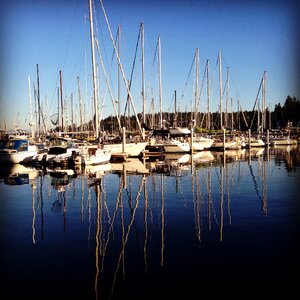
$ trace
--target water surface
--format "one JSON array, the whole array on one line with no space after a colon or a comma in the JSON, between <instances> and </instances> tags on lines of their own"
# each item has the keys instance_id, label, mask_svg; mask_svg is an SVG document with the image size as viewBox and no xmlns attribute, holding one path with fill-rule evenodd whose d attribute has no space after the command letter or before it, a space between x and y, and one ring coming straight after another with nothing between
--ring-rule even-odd
<instances>
[{"instance_id":1,"label":"water surface","mask_svg":"<svg viewBox=\"0 0 300 300\"><path fill-rule=\"evenodd\" d=\"M293 272L298 272L299 260L299 231L300 151L296 148L272 148L247 151L203 152L192 157L166 157L165 161L148 163L133 159L125 164L112 164L86 170L43 170L29 169L19 165L1 168L0 194L1 230L1 273L3 293L9 295L9 299L25 298L38 299L47 297L83 299L138 299L170 297L181 299L201 298L202 293L234 295L238 287L250 292L261 290L270 294L277 291L284 291L286 295L296 287Z\"/></svg>"}]
</instances>

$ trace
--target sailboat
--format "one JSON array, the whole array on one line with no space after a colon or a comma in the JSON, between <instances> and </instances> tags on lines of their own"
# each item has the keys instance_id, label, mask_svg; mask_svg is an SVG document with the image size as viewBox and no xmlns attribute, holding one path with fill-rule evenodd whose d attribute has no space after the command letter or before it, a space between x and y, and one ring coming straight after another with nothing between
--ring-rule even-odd
<instances>
[{"instance_id":1,"label":"sailboat","mask_svg":"<svg viewBox=\"0 0 300 300\"><path fill-rule=\"evenodd\" d=\"M111 153L110 149L104 149L98 145L87 145L82 148L82 152L80 157L75 157L75 164L80 163L84 165L94 165L105 164L109 163L111 157ZM98 128L99 124L97 96L96 87L97 87L96 76L95 55L94 46L95 42L94 41L93 18L92 2L93 1L89 0L89 11L90 19L89 17L90 25L91 48L92 62L93 84L94 110L95 108L95 125L96 139L99 140L99 130Z\"/></svg>"},{"instance_id":2,"label":"sailboat","mask_svg":"<svg viewBox=\"0 0 300 300\"><path fill-rule=\"evenodd\" d=\"M125 127L121 128L121 125L119 121L119 130L122 131L122 142L116 143L109 143L103 144L103 150L110 151L112 155L123 155L129 157L138 157L145 148L148 142L144 141L145 139L145 134L138 119L135 107L132 100L132 95L130 90L130 86L126 77L125 76L124 71L117 48L113 39L111 30L105 10L101 0L100 3L107 26L112 44L115 52L118 63L119 71L121 72L128 96L129 103L131 104L135 114L137 122L138 127L142 137L142 141L133 141L127 142L125 138ZM92 45L93 49L93 35L91 29ZM90 16L92 16L91 7L91 2L90 4ZM92 29L92 22L90 22L91 26ZM89 18L92 19L92 17Z\"/></svg>"},{"instance_id":3,"label":"sailboat","mask_svg":"<svg viewBox=\"0 0 300 300\"><path fill-rule=\"evenodd\" d=\"M106 164L110 162L111 156L111 151L103 149L96 145L92 145L94 146L84 146L82 149L81 155L76 157L75 160L75 164L90 165L95 165Z\"/></svg>"}]
</instances>

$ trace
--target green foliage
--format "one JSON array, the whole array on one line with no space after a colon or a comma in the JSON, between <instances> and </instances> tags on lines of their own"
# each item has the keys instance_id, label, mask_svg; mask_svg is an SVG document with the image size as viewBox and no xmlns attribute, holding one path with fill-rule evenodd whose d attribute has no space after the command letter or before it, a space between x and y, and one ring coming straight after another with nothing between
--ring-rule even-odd
<instances>
[{"instance_id":1,"label":"green foliage","mask_svg":"<svg viewBox=\"0 0 300 300\"><path fill-rule=\"evenodd\" d=\"M293 126L299 126L300 120L300 101L294 97L288 96L285 101L284 105L281 108L280 102L276 105L273 113L272 122L273 127L283 128L287 126L289 122L291 122Z\"/></svg>"}]
</instances>

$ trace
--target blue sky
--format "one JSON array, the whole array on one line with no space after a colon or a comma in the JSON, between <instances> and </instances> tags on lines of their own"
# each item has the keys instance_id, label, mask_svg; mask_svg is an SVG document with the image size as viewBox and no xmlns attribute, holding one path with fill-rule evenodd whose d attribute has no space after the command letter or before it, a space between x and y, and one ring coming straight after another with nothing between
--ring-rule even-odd
<instances>
[{"instance_id":1,"label":"blue sky","mask_svg":"<svg viewBox=\"0 0 300 300\"><path fill-rule=\"evenodd\" d=\"M288 94L299 98L299 62L297 37L299 37L299 5L292 1L230 1L162 0L158 1L118 0L102 0L115 38L117 26L121 25L121 60L127 80L130 78L140 24L143 20L145 28L145 75L147 99L147 112L150 112L150 102L154 97L156 112L159 108L158 87L158 64L155 52L158 36L161 38L162 87L163 111L174 110L174 91L177 91L177 103L181 111L190 110L195 84L194 67L192 63L196 48L200 50L199 73L199 86L207 83L203 81L206 59L210 59L211 103L211 112L217 111L219 103L217 57L219 50L222 54L222 66L223 88L225 87L226 67L230 67L230 84L229 97L233 99L233 110L237 111L236 104L238 98L244 110L252 110L264 71L267 71L266 96L267 104L273 109L278 102L283 103ZM13 0L0 2L1 31L0 40L2 45L0 90L1 94L1 129L5 121L10 129L17 122L21 128L28 128L29 116L29 104L28 75L31 79L31 90L33 102L33 83L37 86L36 65L39 64L40 84L40 97L49 127L49 117L57 111L57 89L59 85L59 69L63 73L63 96L69 109L67 113L70 120L70 101L72 93L75 119L79 123L79 104L77 75L80 79L82 96L86 109L86 120L92 113L92 78L87 0L71 0L67 1L49 0ZM101 9L99 0L95 0L95 33L105 64L106 72L110 74L109 82L115 98L117 97L117 66L116 59L112 59L112 46ZM95 47L99 73L99 95L103 117L114 114L98 53ZM141 47L139 43L132 84L133 101L138 112L142 112L141 91ZM121 89L121 112L124 113L126 93L123 83ZM207 91L203 90L200 102L200 111L204 111ZM193 71L188 78L190 67Z\"/></svg>"}]
</instances>

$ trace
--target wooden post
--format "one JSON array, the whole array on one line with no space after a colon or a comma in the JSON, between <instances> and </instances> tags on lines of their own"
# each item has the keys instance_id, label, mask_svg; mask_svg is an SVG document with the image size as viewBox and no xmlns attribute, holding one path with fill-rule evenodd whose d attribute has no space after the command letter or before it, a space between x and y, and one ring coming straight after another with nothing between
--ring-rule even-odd
<instances>
[{"instance_id":1,"label":"wooden post","mask_svg":"<svg viewBox=\"0 0 300 300\"><path fill-rule=\"evenodd\" d=\"M225 134L225 129L223 126L223 151L225 151L225 137L226 139Z\"/></svg>"},{"instance_id":2,"label":"wooden post","mask_svg":"<svg viewBox=\"0 0 300 300\"><path fill-rule=\"evenodd\" d=\"M125 153L125 146L126 142L125 131L125 127L122 127L122 153Z\"/></svg>"},{"instance_id":3,"label":"wooden post","mask_svg":"<svg viewBox=\"0 0 300 300\"><path fill-rule=\"evenodd\" d=\"M251 129L249 129L248 132L248 146L250 150L251 147Z\"/></svg>"},{"instance_id":4,"label":"wooden post","mask_svg":"<svg viewBox=\"0 0 300 300\"><path fill-rule=\"evenodd\" d=\"M126 189L127 187L126 182L127 184L127 180L125 179L127 179L126 172L126 166L127 165L123 164L123 189Z\"/></svg>"}]
</instances>

